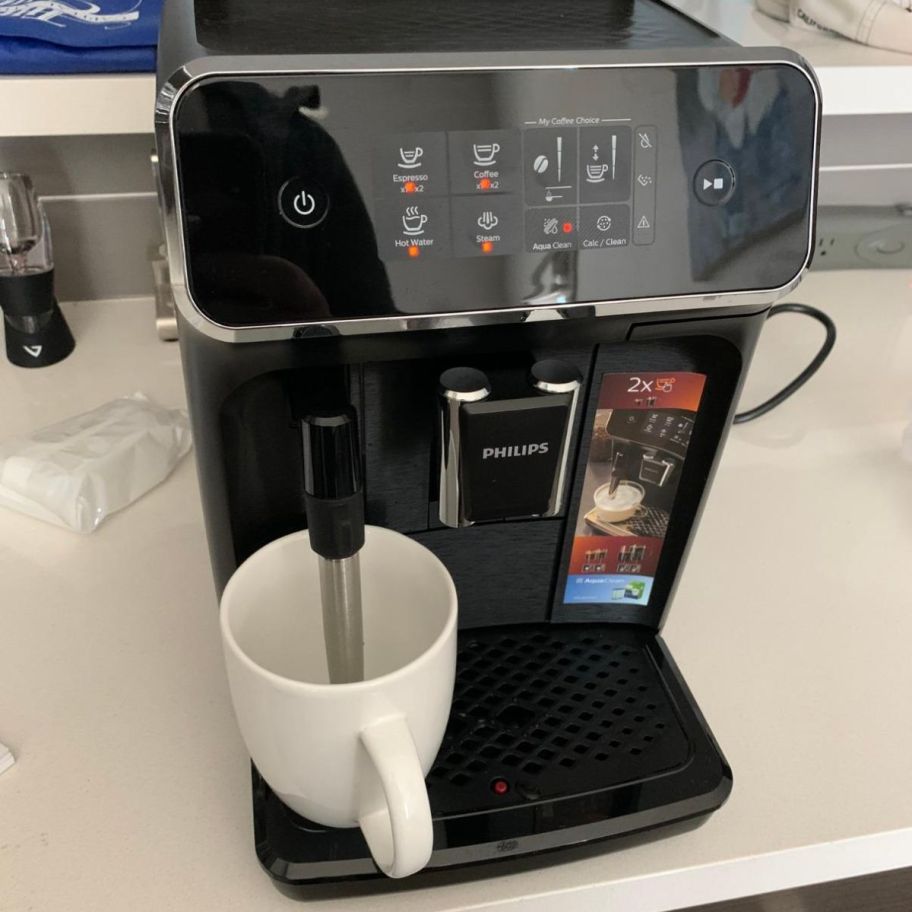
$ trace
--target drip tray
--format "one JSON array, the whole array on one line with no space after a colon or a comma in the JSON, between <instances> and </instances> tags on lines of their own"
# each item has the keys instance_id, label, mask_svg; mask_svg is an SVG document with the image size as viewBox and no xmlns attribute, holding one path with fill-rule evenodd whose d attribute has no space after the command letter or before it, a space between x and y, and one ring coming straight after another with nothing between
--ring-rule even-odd
<instances>
[{"instance_id":1,"label":"drip tray","mask_svg":"<svg viewBox=\"0 0 912 912\"><path fill-rule=\"evenodd\" d=\"M613 627L582 628L574 625L531 630L490 629L464 634L459 645L453 712L438 759L427 780L433 810L444 815L498 809L528 800L561 798L572 792L588 792L657 775L686 764L690 751L688 739L655 665L643 644L619 636ZM493 780L505 781L508 790L500 795L491 789Z\"/></svg>"},{"instance_id":2,"label":"drip tray","mask_svg":"<svg viewBox=\"0 0 912 912\"><path fill-rule=\"evenodd\" d=\"M554 848L634 831L706 813L721 805L731 787L731 774L662 641L651 630L607 624L535 624L461 631L452 715L438 757L427 779L435 830L435 849L429 867L445 867ZM262 864L278 879L292 884L376 874L359 829L328 829L307 821L283 805L254 770L254 803L257 850Z\"/></svg>"}]
</instances>

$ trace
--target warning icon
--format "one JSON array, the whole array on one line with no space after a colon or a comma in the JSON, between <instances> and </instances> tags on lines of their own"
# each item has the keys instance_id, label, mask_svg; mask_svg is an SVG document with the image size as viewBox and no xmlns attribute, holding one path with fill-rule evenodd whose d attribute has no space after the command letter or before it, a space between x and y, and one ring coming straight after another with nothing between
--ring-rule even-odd
<instances>
[{"instance_id":1,"label":"warning icon","mask_svg":"<svg viewBox=\"0 0 912 912\"><path fill-rule=\"evenodd\" d=\"M647 230L651 228L651 224L645 215L641 217L641 218L636 226L637 230Z\"/></svg>"}]
</instances>

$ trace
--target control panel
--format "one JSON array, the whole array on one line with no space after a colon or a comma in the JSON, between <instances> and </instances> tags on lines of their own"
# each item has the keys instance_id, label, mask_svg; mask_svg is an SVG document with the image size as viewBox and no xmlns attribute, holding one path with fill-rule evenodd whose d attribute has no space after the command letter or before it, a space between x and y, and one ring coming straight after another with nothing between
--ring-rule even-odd
<instances>
[{"instance_id":1,"label":"control panel","mask_svg":"<svg viewBox=\"0 0 912 912\"><path fill-rule=\"evenodd\" d=\"M817 95L808 74L792 64L754 64L742 66L693 66L211 77L192 85L176 105L175 127L179 195L189 289L194 305L208 318L228 326L321 323L398 314L416 315L778 288L792 280L808 261L816 153Z\"/></svg>"},{"instance_id":2,"label":"control panel","mask_svg":"<svg viewBox=\"0 0 912 912\"><path fill-rule=\"evenodd\" d=\"M631 118L580 117L566 125L540 127L531 122L524 129L403 134L387 138L374 149L374 205L380 255L385 260L424 257L494 257L524 252L541 253L615 249L631 244L646 245L654 243L655 229L658 130L654 125L630 126Z\"/></svg>"}]
</instances>

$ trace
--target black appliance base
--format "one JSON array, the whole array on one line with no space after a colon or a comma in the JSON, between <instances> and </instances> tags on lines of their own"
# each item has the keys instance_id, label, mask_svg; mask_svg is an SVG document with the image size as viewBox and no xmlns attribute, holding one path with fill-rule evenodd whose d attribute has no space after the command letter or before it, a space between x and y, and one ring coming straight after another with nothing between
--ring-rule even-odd
<instances>
[{"instance_id":1,"label":"black appliance base","mask_svg":"<svg viewBox=\"0 0 912 912\"><path fill-rule=\"evenodd\" d=\"M732 788L731 772L664 643L651 629L603 624L530 624L461 631L452 716L428 784L434 823L434 850L428 869L440 869L530 854L627 834L710 813L722 805ZM256 850L261 863L274 878L288 885L379 876L359 829L328 829L302 818L282 804L254 769L253 789Z\"/></svg>"}]
</instances>

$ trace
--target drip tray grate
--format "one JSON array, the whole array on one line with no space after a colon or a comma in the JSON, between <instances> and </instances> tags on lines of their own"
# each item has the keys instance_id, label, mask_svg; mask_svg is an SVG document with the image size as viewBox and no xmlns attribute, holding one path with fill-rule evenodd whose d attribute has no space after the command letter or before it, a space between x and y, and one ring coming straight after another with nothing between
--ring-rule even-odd
<instances>
[{"instance_id":1,"label":"drip tray grate","mask_svg":"<svg viewBox=\"0 0 912 912\"><path fill-rule=\"evenodd\" d=\"M593 623L556 625L541 623L461 631L453 712L438 758L428 777L435 848L428 866L438 868L501 857L502 852L530 853L616 835L707 813L720 806L731 788L731 775L660 638L647 628ZM377 874L358 828L328 829L304 819L283 805L254 769L254 827L258 858L273 876L286 883L303 883Z\"/></svg>"},{"instance_id":2,"label":"drip tray grate","mask_svg":"<svg viewBox=\"0 0 912 912\"><path fill-rule=\"evenodd\" d=\"M434 816L464 813L603 789L673 770L686 763L690 752L688 740L641 634L615 626L595 625L538 625L521 627L477 629L460 634L453 709L446 735L427 782ZM502 795L493 791L492 782L505 779L508 789Z\"/></svg>"}]
</instances>

